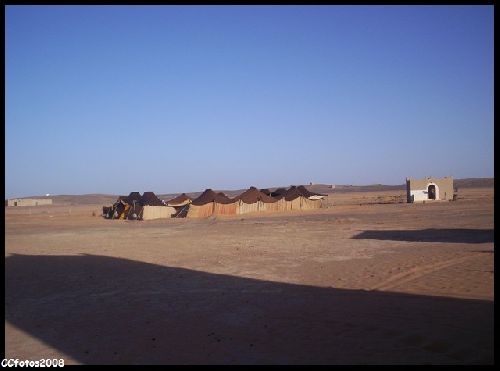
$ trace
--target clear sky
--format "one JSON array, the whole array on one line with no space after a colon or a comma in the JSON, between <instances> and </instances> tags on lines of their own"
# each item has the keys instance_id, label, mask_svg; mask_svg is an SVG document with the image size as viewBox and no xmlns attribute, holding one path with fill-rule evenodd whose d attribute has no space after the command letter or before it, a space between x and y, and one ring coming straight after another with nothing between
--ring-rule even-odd
<instances>
[{"instance_id":1,"label":"clear sky","mask_svg":"<svg viewBox=\"0 0 500 371\"><path fill-rule=\"evenodd\" d=\"M314 183L341 184L403 184L406 177L493 177L494 140L493 101L493 6L129 6L6 6L5 186L7 198L46 194L127 194L131 191L165 193L201 191L206 188L232 189Z\"/></svg>"}]
</instances>

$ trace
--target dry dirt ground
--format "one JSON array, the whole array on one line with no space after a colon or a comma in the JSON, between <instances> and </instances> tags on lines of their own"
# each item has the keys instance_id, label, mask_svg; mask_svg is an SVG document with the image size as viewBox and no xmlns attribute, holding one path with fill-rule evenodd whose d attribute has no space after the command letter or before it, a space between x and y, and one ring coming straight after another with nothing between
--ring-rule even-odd
<instances>
[{"instance_id":1,"label":"dry dirt ground","mask_svg":"<svg viewBox=\"0 0 500 371\"><path fill-rule=\"evenodd\" d=\"M479 364L494 364L494 322L494 188L461 190L458 201L420 204L400 203L405 194L388 192L329 195L329 208L315 211L259 216L251 215L200 220L176 219L149 221L112 221L98 217L102 205L56 206L5 209L5 357L22 359L63 358L67 364Z\"/></svg>"}]
</instances>

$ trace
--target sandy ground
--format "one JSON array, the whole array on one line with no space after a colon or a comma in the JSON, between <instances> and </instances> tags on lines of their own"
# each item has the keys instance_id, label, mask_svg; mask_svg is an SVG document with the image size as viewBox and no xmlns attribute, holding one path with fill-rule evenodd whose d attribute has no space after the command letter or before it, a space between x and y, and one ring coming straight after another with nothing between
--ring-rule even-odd
<instances>
[{"instance_id":1,"label":"sandy ground","mask_svg":"<svg viewBox=\"0 0 500 371\"><path fill-rule=\"evenodd\" d=\"M98 216L103 205L53 206L30 208L6 208L5 259L5 357L23 359L64 358L66 363L107 364L493 364L494 245L493 234L494 225L493 188L461 190L458 201L420 204L404 204L404 194L387 192L372 193L362 192L329 196L328 208L317 211L193 220L175 219L143 222L105 220Z\"/></svg>"}]
</instances>

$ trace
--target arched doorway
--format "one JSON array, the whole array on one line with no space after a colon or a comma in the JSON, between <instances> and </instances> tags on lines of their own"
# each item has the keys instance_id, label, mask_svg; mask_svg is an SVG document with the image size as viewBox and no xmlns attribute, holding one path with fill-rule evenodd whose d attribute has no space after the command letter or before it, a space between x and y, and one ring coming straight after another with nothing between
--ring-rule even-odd
<instances>
[{"instance_id":1,"label":"arched doorway","mask_svg":"<svg viewBox=\"0 0 500 371\"><path fill-rule=\"evenodd\" d=\"M430 185L428 185L428 199L432 199L435 200L436 198L436 186L432 184Z\"/></svg>"}]
</instances>

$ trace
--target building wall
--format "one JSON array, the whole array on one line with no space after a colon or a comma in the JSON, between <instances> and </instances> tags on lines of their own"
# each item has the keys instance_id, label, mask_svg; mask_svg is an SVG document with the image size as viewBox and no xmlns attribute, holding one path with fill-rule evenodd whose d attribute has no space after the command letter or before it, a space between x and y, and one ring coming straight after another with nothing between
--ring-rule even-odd
<instances>
[{"instance_id":1,"label":"building wall","mask_svg":"<svg viewBox=\"0 0 500 371\"><path fill-rule=\"evenodd\" d=\"M48 205L52 205L52 199L9 199L7 205L10 206L35 206Z\"/></svg>"},{"instance_id":2,"label":"building wall","mask_svg":"<svg viewBox=\"0 0 500 371\"><path fill-rule=\"evenodd\" d=\"M412 179L408 178L406 181L407 187L407 202L420 202L429 200L428 195L428 185L436 185L436 200L452 200L454 192L453 181L453 177L436 178L430 177L422 179Z\"/></svg>"},{"instance_id":3,"label":"building wall","mask_svg":"<svg viewBox=\"0 0 500 371\"><path fill-rule=\"evenodd\" d=\"M175 214L175 208L167 206L144 206L143 208L142 219L145 220L162 219L167 218L171 218L172 214Z\"/></svg>"}]
</instances>

